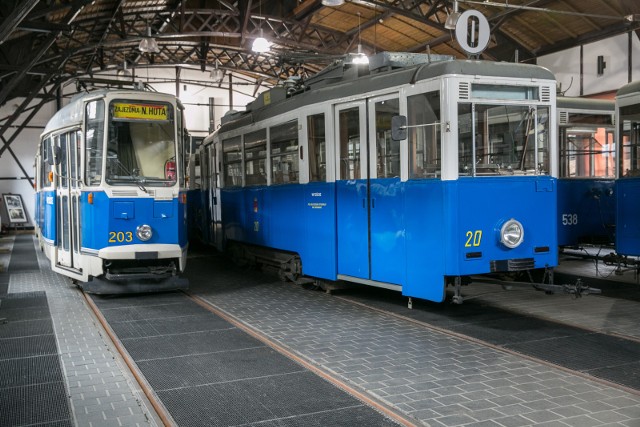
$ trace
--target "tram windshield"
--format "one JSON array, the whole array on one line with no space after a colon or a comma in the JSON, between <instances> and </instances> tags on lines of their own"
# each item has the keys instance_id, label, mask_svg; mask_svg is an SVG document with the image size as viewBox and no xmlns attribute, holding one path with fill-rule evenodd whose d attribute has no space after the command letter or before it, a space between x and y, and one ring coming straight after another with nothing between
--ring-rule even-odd
<instances>
[{"instance_id":1,"label":"tram windshield","mask_svg":"<svg viewBox=\"0 0 640 427\"><path fill-rule=\"evenodd\" d=\"M459 130L459 176L489 176L504 175L549 174L549 109L545 107L537 107L526 105L499 105L465 104L460 103L458 108Z\"/></svg>"},{"instance_id":2,"label":"tram windshield","mask_svg":"<svg viewBox=\"0 0 640 427\"><path fill-rule=\"evenodd\" d=\"M633 177L640 177L640 104L633 105L620 108L620 119L619 123L620 129L621 140L620 173L620 178Z\"/></svg>"},{"instance_id":3,"label":"tram windshield","mask_svg":"<svg viewBox=\"0 0 640 427\"><path fill-rule=\"evenodd\" d=\"M107 151L106 182L111 185L136 185L144 189L148 186L170 186L176 184L177 179L176 166L176 148L174 115L172 106L166 103L144 102L129 100L116 100L111 102L109 110L109 120L106 153Z\"/></svg>"}]
</instances>

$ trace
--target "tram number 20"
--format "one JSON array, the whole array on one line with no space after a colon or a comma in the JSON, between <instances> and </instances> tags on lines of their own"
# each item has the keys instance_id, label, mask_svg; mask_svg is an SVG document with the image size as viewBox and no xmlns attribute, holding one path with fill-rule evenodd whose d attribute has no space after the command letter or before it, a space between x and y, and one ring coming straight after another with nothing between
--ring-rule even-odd
<instances>
[{"instance_id":1,"label":"tram number 20","mask_svg":"<svg viewBox=\"0 0 640 427\"><path fill-rule=\"evenodd\" d=\"M566 226L577 225L578 223L578 214L573 213L575 214L562 214L562 225Z\"/></svg>"},{"instance_id":2,"label":"tram number 20","mask_svg":"<svg viewBox=\"0 0 640 427\"><path fill-rule=\"evenodd\" d=\"M476 247L480 246L482 237L482 230L477 230L473 231L467 231L465 235L466 236L466 240L465 247Z\"/></svg>"},{"instance_id":3,"label":"tram number 20","mask_svg":"<svg viewBox=\"0 0 640 427\"><path fill-rule=\"evenodd\" d=\"M133 240L133 236L132 232L118 232L112 231L110 232L109 233L109 238L108 242L111 243L115 243L132 242Z\"/></svg>"}]
</instances>

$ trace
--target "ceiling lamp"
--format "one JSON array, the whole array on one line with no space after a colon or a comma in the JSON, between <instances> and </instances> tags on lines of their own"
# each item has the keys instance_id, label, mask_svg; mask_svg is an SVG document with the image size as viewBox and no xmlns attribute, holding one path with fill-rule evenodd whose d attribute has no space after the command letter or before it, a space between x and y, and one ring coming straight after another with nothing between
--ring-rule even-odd
<instances>
[{"instance_id":1,"label":"ceiling lamp","mask_svg":"<svg viewBox=\"0 0 640 427\"><path fill-rule=\"evenodd\" d=\"M454 10L453 13L449 14L445 22L444 26L445 28L450 30L454 30L456 27L457 22L460 16L458 5L458 1L454 0L453 5Z\"/></svg>"},{"instance_id":2,"label":"ceiling lamp","mask_svg":"<svg viewBox=\"0 0 640 427\"><path fill-rule=\"evenodd\" d=\"M126 58L123 63L123 68L117 71L117 76L118 78L122 78L126 80L129 78L132 78L132 73L127 68L127 63Z\"/></svg>"},{"instance_id":3,"label":"ceiling lamp","mask_svg":"<svg viewBox=\"0 0 640 427\"><path fill-rule=\"evenodd\" d=\"M260 37L255 39L252 45L252 51L259 53L263 53L269 51L270 47L270 43L265 39L263 35L263 31L261 27L262 22L261 7L262 2L263 1L259 0L259 4L260 26Z\"/></svg>"},{"instance_id":4,"label":"ceiling lamp","mask_svg":"<svg viewBox=\"0 0 640 427\"><path fill-rule=\"evenodd\" d=\"M336 6L340 6L344 4L344 0L322 0L322 5L327 6L335 7Z\"/></svg>"},{"instance_id":5,"label":"ceiling lamp","mask_svg":"<svg viewBox=\"0 0 640 427\"><path fill-rule=\"evenodd\" d=\"M141 52L146 53L159 53L160 50L156 41L151 35L151 28L147 26L147 37L143 38L140 42L138 48Z\"/></svg>"},{"instance_id":6,"label":"ceiling lamp","mask_svg":"<svg viewBox=\"0 0 640 427\"><path fill-rule=\"evenodd\" d=\"M361 44L358 44L358 47L357 52L355 56L352 61L352 63L357 64L368 64L369 60L365 53L363 52Z\"/></svg>"},{"instance_id":7,"label":"ceiling lamp","mask_svg":"<svg viewBox=\"0 0 640 427\"><path fill-rule=\"evenodd\" d=\"M217 58L215 62L215 68L211 71L210 78L215 82L221 82L224 76L224 71L218 68L218 63Z\"/></svg>"},{"instance_id":8,"label":"ceiling lamp","mask_svg":"<svg viewBox=\"0 0 640 427\"><path fill-rule=\"evenodd\" d=\"M271 43L264 38L262 29L260 29L260 37L256 38L253 43L252 46L252 51L259 53L263 53L269 51Z\"/></svg>"},{"instance_id":9,"label":"ceiling lamp","mask_svg":"<svg viewBox=\"0 0 640 427\"><path fill-rule=\"evenodd\" d=\"M361 22L360 24L361 15L359 11L358 13L358 39L357 52L355 56L352 61L352 63L357 64L368 64L369 60L362 48L360 36L360 30Z\"/></svg>"}]
</instances>

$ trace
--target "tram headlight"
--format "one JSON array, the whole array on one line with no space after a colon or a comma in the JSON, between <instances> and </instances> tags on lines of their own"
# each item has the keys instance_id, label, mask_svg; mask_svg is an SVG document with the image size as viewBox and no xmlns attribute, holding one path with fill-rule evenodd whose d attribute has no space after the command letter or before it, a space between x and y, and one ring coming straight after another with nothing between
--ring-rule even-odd
<instances>
[{"instance_id":1,"label":"tram headlight","mask_svg":"<svg viewBox=\"0 0 640 427\"><path fill-rule=\"evenodd\" d=\"M142 241L147 241L152 238L153 232L151 226L144 224L146 225L141 225L137 227L136 232L136 236Z\"/></svg>"},{"instance_id":2,"label":"tram headlight","mask_svg":"<svg viewBox=\"0 0 640 427\"><path fill-rule=\"evenodd\" d=\"M519 246L523 241L524 237L524 229L521 223L514 219L510 219L503 224L500 230L500 242L505 246L509 248L515 248Z\"/></svg>"}]
</instances>

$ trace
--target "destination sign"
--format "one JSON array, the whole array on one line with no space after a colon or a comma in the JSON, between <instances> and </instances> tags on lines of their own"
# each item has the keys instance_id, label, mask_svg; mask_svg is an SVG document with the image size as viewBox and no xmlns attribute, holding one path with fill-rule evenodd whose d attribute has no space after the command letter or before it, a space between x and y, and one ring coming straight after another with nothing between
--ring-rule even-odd
<instances>
[{"instance_id":1,"label":"destination sign","mask_svg":"<svg viewBox=\"0 0 640 427\"><path fill-rule=\"evenodd\" d=\"M114 118L121 119L155 120L168 120L168 113L166 105L139 104L133 103L114 103Z\"/></svg>"}]
</instances>

